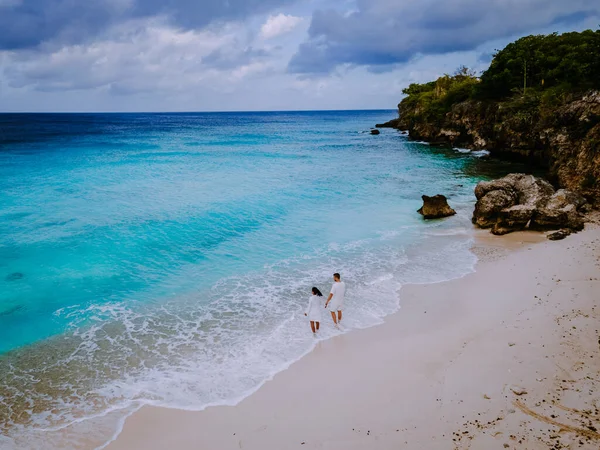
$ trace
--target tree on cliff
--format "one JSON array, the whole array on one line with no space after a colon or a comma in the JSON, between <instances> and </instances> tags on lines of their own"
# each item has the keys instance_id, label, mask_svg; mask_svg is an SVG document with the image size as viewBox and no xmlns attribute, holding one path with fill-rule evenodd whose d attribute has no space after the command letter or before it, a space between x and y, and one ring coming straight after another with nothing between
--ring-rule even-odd
<instances>
[{"instance_id":1,"label":"tree on cliff","mask_svg":"<svg viewBox=\"0 0 600 450\"><path fill-rule=\"evenodd\" d=\"M522 92L525 78L527 86L537 90L556 89L581 91L600 87L600 30L594 31L588 30L583 32L530 36L524 37L510 44L495 54L490 66L481 76L481 82L473 94L479 98L501 99L511 96L515 91Z\"/></svg>"},{"instance_id":2,"label":"tree on cliff","mask_svg":"<svg viewBox=\"0 0 600 450\"><path fill-rule=\"evenodd\" d=\"M440 106L447 111L451 105L469 98L484 100L501 100L524 93L524 85L535 92L564 93L572 93L583 92L590 89L600 89L600 30L556 34L527 36L509 44L495 54L489 68L483 72L480 78L463 65L452 75L446 74L435 81L422 84L412 84L402 92L411 98L408 102L419 102L425 109L432 108L437 111Z\"/></svg>"}]
</instances>

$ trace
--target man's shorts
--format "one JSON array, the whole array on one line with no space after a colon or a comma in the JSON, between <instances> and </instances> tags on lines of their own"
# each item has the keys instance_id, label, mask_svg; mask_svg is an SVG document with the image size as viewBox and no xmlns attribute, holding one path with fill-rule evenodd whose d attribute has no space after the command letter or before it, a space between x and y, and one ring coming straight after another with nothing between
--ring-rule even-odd
<instances>
[{"instance_id":1,"label":"man's shorts","mask_svg":"<svg viewBox=\"0 0 600 450\"><path fill-rule=\"evenodd\" d=\"M336 312L341 310L343 305L339 302L336 302L332 301L328 304L328 308L327 309L331 312Z\"/></svg>"}]
</instances>

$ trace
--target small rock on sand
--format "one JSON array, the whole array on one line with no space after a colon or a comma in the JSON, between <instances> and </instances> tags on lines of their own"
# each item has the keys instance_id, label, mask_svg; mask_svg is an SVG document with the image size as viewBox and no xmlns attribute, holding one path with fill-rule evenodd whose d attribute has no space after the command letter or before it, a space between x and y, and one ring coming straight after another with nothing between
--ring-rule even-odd
<instances>
[{"instance_id":1,"label":"small rock on sand","mask_svg":"<svg viewBox=\"0 0 600 450\"><path fill-rule=\"evenodd\" d=\"M571 234L571 231L568 229L560 229L560 230L552 232L547 235L547 239L552 240L560 240L565 238Z\"/></svg>"}]
</instances>

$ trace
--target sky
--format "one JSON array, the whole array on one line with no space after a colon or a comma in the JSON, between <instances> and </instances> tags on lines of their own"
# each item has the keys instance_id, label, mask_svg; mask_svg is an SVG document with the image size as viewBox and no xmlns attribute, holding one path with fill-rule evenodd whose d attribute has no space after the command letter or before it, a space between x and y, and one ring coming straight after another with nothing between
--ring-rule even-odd
<instances>
[{"instance_id":1,"label":"sky","mask_svg":"<svg viewBox=\"0 0 600 450\"><path fill-rule=\"evenodd\" d=\"M494 52L520 36L598 28L600 21L600 0L177 0L0 0L0 112L51 111L245 111L342 109L394 109L402 97L402 89L411 83L429 81L465 65L479 72L486 69Z\"/></svg>"}]
</instances>

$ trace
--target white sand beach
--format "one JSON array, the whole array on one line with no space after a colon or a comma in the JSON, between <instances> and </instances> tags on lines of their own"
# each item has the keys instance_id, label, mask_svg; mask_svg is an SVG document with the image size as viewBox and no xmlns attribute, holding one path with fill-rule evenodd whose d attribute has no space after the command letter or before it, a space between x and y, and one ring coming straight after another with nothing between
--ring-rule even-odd
<instances>
[{"instance_id":1,"label":"white sand beach","mask_svg":"<svg viewBox=\"0 0 600 450\"><path fill-rule=\"evenodd\" d=\"M541 235L518 233L499 238L480 232L474 250L480 258L476 272L460 279L437 284L404 286L401 290L401 311L387 318L383 325L346 334L320 343L315 350L234 407L212 407L198 413L146 406L126 420L122 433L107 448L111 450L206 449L216 450L315 449L408 449L412 450L481 449L600 449L600 227L589 223L586 230L557 242L546 241Z\"/></svg>"}]
</instances>

